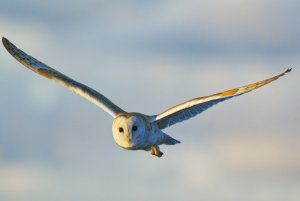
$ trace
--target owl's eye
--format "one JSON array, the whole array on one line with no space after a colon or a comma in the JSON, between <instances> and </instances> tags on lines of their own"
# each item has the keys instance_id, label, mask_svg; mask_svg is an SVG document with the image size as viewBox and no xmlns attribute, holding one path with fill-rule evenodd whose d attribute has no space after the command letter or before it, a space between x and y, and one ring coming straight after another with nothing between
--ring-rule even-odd
<instances>
[{"instance_id":1,"label":"owl's eye","mask_svg":"<svg viewBox=\"0 0 300 201\"><path fill-rule=\"evenodd\" d=\"M119 129L119 132L123 133L124 131L124 130L121 126Z\"/></svg>"},{"instance_id":2,"label":"owl's eye","mask_svg":"<svg viewBox=\"0 0 300 201\"><path fill-rule=\"evenodd\" d=\"M132 129L132 131L137 131L138 127L137 129L137 126L133 126Z\"/></svg>"}]
</instances>

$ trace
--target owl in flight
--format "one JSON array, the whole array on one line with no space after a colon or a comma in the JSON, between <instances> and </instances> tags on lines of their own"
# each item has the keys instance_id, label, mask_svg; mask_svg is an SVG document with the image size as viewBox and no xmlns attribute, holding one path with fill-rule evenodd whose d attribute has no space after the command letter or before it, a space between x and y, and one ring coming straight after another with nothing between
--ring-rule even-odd
<instances>
[{"instance_id":1,"label":"owl in flight","mask_svg":"<svg viewBox=\"0 0 300 201\"><path fill-rule=\"evenodd\" d=\"M90 101L109 114L113 117L112 130L113 136L116 143L123 148L129 150L141 150L150 151L153 156L161 157L163 154L158 147L163 144L168 145L174 145L181 142L164 133L162 130L166 128L182 121L187 120L199 114L218 103L243 94L263 86L277 79L291 71L291 69L288 69L284 72L274 77L238 88L233 89L207 96L196 98L177 105L157 115L153 115L151 116L134 112L127 112L116 105L103 95L93 89L70 78L32 57L28 55L10 42L10 41L3 37L2 42L9 53L22 64L31 70L43 76L56 82Z\"/></svg>"}]
</instances>

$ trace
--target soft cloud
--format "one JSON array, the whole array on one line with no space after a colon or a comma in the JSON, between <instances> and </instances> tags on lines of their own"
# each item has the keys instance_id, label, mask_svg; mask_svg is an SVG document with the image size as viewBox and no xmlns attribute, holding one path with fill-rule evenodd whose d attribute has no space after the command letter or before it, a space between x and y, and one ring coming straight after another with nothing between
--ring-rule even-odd
<instances>
[{"instance_id":1,"label":"soft cloud","mask_svg":"<svg viewBox=\"0 0 300 201\"><path fill-rule=\"evenodd\" d=\"M255 136L251 133L247 134L243 133L239 137L236 133L234 136L230 136L230 135L222 140L216 145L220 158L224 163L235 171L241 171L246 173L253 172L264 174L274 174L278 176L281 174L297 174L300 167L299 152L299 146L300 148L299 140L295 139L291 140L290 138L276 136L272 135L267 136L266 134L255 134Z\"/></svg>"},{"instance_id":2,"label":"soft cloud","mask_svg":"<svg viewBox=\"0 0 300 201\"><path fill-rule=\"evenodd\" d=\"M251 93L225 102L205 112L202 116L167 129L167 133L181 140L182 144L174 146L161 146L165 157L158 159L143 151L129 152L116 146L111 135L111 118L106 114L85 100L22 67L1 47L1 59L0 140L0 199L7 200L96 200L141 200L165 199L170 200L252 200L299 200L299 188L298 175L299 163L298 124L299 96L296 92L299 82L297 69L270 85ZM58 0L44 2L35 0L29 1L12 0L1 3L0 32L25 51L62 72L98 90L128 111L139 111L154 115L174 105L192 98L207 95L267 78L299 64L299 13L295 11L299 3L294 1L220 1L80 1L65 1L63 7Z\"/></svg>"}]
</instances>

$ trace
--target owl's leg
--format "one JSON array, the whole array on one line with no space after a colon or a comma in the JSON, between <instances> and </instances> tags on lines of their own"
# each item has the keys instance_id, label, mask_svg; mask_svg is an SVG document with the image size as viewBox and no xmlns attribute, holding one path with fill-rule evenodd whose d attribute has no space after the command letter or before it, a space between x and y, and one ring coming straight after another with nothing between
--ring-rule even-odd
<instances>
[{"instance_id":1,"label":"owl's leg","mask_svg":"<svg viewBox=\"0 0 300 201\"><path fill-rule=\"evenodd\" d=\"M163 155L163 151L162 153L157 145L156 145L152 147L151 148L151 154L157 156L157 157L161 157Z\"/></svg>"}]
</instances>

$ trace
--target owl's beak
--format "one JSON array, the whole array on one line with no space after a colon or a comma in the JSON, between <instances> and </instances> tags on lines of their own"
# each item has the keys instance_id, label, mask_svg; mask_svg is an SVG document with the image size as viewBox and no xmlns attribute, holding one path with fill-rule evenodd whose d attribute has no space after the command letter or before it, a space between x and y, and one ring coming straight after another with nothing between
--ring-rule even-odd
<instances>
[{"instance_id":1,"label":"owl's beak","mask_svg":"<svg viewBox=\"0 0 300 201\"><path fill-rule=\"evenodd\" d=\"M128 130L125 134L125 135L128 139L130 143L132 140L132 133L129 131Z\"/></svg>"}]
</instances>

